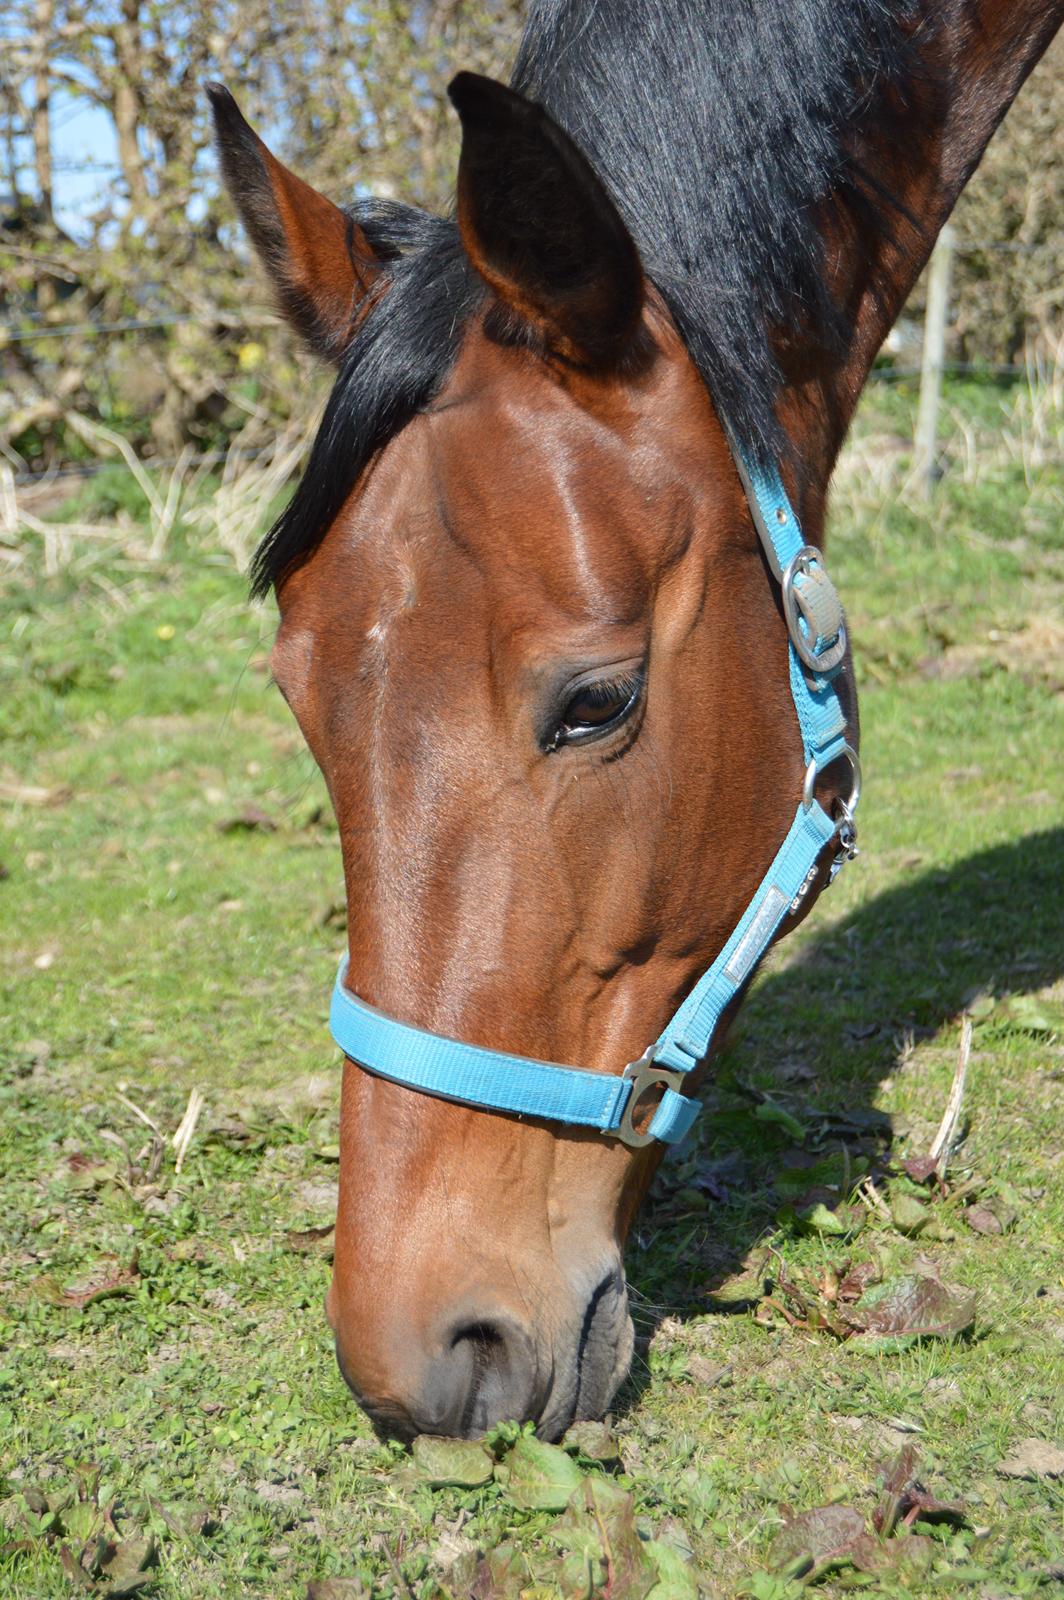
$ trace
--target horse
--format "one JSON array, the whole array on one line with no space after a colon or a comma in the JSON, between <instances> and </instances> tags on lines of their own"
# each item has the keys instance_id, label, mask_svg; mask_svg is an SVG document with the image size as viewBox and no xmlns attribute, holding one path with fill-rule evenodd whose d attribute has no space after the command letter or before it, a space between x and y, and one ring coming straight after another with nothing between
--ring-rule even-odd
<instances>
[{"instance_id":1,"label":"horse","mask_svg":"<svg viewBox=\"0 0 1064 1600\"><path fill-rule=\"evenodd\" d=\"M625 1237L665 1145L694 1118L698 1086L765 949L802 921L853 844L858 731L851 653L821 550L830 473L872 362L986 144L1064 15L1056 0L533 0L509 85L464 71L449 86L462 131L454 216L439 218L391 200L335 205L286 168L256 136L223 86L209 87L223 179L287 319L337 373L302 479L253 560L253 591L279 604L271 671L324 776L337 819L347 894L347 956L332 1006L343 1062L335 1263L326 1305L342 1376L380 1430L476 1437L504 1418L531 1421L544 1439L607 1410L629 1366L633 1342L623 1264ZM826 705L832 733L817 745L807 725Z\"/></svg>"}]
</instances>

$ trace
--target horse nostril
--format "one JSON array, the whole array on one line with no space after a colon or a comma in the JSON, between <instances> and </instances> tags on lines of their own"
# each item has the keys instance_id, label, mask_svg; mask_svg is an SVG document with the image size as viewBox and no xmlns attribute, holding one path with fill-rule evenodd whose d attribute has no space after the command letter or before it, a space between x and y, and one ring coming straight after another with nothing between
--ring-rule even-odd
<instances>
[{"instance_id":1,"label":"horse nostril","mask_svg":"<svg viewBox=\"0 0 1064 1600\"><path fill-rule=\"evenodd\" d=\"M464 1318L453 1325L445 1339L443 1358L432 1368L424 1410L444 1422L435 1430L465 1436L479 1435L498 1422L512 1419L522 1421L535 1417L541 1405L534 1349L530 1336L520 1325L507 1318Z\"/></svg>"},{"instance_id":2,"label":"horse nostril","mask_svg":"<svg viewBox=\"0 0 1064 1600\"><path fill-rule=\"evenodd\" d=\"M444 1325L443 1333L422 1347L408 1346L403 1353L409 1363L403 1381L401 1360L390 1381L367 1392L341 1338L335 1347L342 1374L379 1433L408 1440L421 1433L460 1437L477 1437L502 1420L538 1420L546 1401L551 1379L541 1377L531 1334L521 1324L505 1316L463 1317Z\"/></svg>"},{"instance_id":3,"label":"horse nostril","mask_svg":"<svg viewBox=\"0 0 1064 1600\"><path fill-rule=\"evenodd\" d=\"M473 1349L474 1360L479 1364L491 1361L493 1353L497 1356L501 1354L505 1360L506 1338L498 1324L483 1321L457 1325L451 1337L451 1349L455 1348L467 1341Z\"/></svg>"}]
</instances>

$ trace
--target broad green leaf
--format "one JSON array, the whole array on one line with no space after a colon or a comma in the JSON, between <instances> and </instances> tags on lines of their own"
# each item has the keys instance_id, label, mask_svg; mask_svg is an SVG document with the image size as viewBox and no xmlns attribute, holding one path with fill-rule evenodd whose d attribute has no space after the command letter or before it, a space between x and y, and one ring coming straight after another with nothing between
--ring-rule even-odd
<instances>
[{"instance_id":1,"label":"broad green leaf","mask_svg":"<svg viewBox=\"0 0 1064 1600\"><path fill-rule=\"evenodd\" d=\"M973 998L966 1007L967 1014L975 1021L982 1021L992 1015L997 1007L998 1002L992 994L982 993Z\"/></svg>"},{"instance_id":2,"label":"broad green leaf","mask_svg":"<svg viewBox=\"0 0 1064 1600\"><path fill-rule=\"evenodd\" d=\"M590 1562L597 1596L607 1585L611 1600L645 1600L659 1580L659 1568L636 1530L633 1497L612 1479L594 1475L584 1479L571 1496L566 1514L550 1530L550 1538ZM579 1573L579 1563L570 1563L568 1570ZM666 1594L660 1600L670 1600Z\"/></svg>"},{"instance_id":3,"label":"broad green leaf","mask_svg":"<svg viewBox=\"0 0 1064 1600\"><path fill-rule=\"evenodd\" d=\"M443 1592L457 1600L520 1600L529 1594L530 1575L526 1559L513 1545L506 1543L480 1555L464 1556L455 1567Z\"/></svg>"},{"instance_id":4,"label":"broad green leaf","mask_svg":"<svg viewBox=\"0 0 1064 1600\"><path fill-rule=\"evenodd\" d=\"M562 1510L584 1479L578 1466L564 1450L525 1434L517 1442L506 1458L495 1468L495 1475L511 1502L524 1510Z\"/></svg>"},{"instance_id":5,"label":"broad green leaf","mask_svg":"<svg viewBox=\"0 0 1064 1600\"><path fill-rule=\"evenodd\" d=\"M147 1506L153 1516L161 1521L172 1536L180 1540L207 1534L213 1531L214 1521L208 1508L201 1503L181 1502L163 1502L153 1497L148 1497Z\"/></svg>"},{"instance_id":6,"label":"broad green leaf","mask_svg":"<svg viewBox=\"0 0 1064 1600\"><path fill-rule=\"evenodd\" d=\"M451 1486L474 1487L490 1481L494 1468L494 1462L489 1452L480 1443L426 1435L421 1435L413 1441L412 1454L417 1473L433 1487Z\"/></svg>"},{"instance_id":7,"label":"broad green leaf","mask_svg":"<svg viewBox=\"0 0 1064 1600\"><path fill-rule=\"evenodd\" d=\"M656 1540L647 1543L645 1549L657 1569L657 1580L649 1594L649 1600L697 1600L698 1590L694 1573L674 1545Z\"/></svg>"},{"instance_id":8,"label":"broad green leaf","mask_svg":"<svg viewBox=\"0 0 1064 1600\"><path fill-rule=\"evenodd\" d=\"M773 1174L773 1183L781 1198L797 1201L814 1189L826 1188L838 1191L864 1174L868 1168L868 1160L858 1155L847 1162L839 1149L827 1152L809 1165L786 1167Z\"/></svg>"},{"instance_id":9,"label":"broad green leaf","mask_svg":"<svg viewBox=\"0 0 1064 1600\"><path fill-rule=\"evenodd\" d=\"M561 1559L553 1575L558 1595L563 1600L592 1600L602 1592L596 1576L601 1569L601 1548L599 1545L593 1553L582 1549L570 1549Z\"/></svg>"},{"instance_id":10,"label":"broad green leaf","mask_svg":"<svg viewBox=\"0 0 1064 1600\"><path fill-rule=\"evenodd\" d=\"M154 1560L155 1550L154 1540L149 1536L122 1540L114 1549L108 1560L101 1563L101 1571L108 1581L107 1593L116 1596L130 1594L152 1581L153 1575L147 1570Z\"/></svg>"},{"instance_id":11,"label":"broad green leaf","mask_svg":"<svg viewBox=\"0 0 1064 1600\"><path fill-rule=\"evenodd\" d=\"M879 1543L870 1539L858 1546L856 1563L863 1571L895 1576L906 1589L912 1587L914 1581L925 1577L930 1569L936 1547L932 1539L924 1535L910 1534Z\"/></svg>"},{"instance_id":12,"label":"broad green leaf","mask_svg":"<svg viewBox=\"0 0 1064 1600\"><path fill-rule=\"evenodd\" d=\"M576 1422L569 1428L562 1440L562 1448L591 1460L603 1462L612 1462L620 1459L620 1452L616 1441L605 1423L594 1421Z\"/></svg>"},{"instance_id":13,"label":"broad green leaf","mask_svg":"<svg viewBox=\"0 0 1064 1600\"><path fill-rule=\"evenodd\" d=\"M798 1213L796 1218L799 1228L804 1232L839 1237L849 1237L859 1232L864 1222L864 1212L852 1207L842 1206L832 1209L820 1201Z\"/></svg>"},{"instance_id":14,"label":"broad green leaf","mask_svg":"<svg viewBox=\"0 0 1064 1600\"><path fill-rule=\"evenodd\" d=\"M1048 998L1022 994L1013 996L1002 1003L1000 1011L1012 1026L1020 1031L1036 1035L1048 1035L1064 1034L1064 1005Z\"/></svg>"},{"instance_id":15,"label":"broad green leaf","mask_svg":"<svg viewBox=\"0 0 1064 1600\"><path fill-rule=\"evenodd\" d=\"M928 1223L930 1216L926 1206L912 1196L900 1191L892 1196L890 1204L891 1217L896 1229L903 1234L913 1236L921 1232Z\"/></svg>"},{"instance_id":16,"label":"broad green leaf","mask_svg":"<svg viewBox=\"0 0 1064 1600\"><path fill-rule=\"evenodd\" d=\"M73 1193L90 1192L107 1184L117 1183L120 1170L124 1172L124 1166L117 1157L99 1160L78 1156L69 1158L69 1165L63 1179L65 1187Z\"/></svg>"},{"instance_id":17,"label":"broad green leaf","mask_svg":"<svg viewBox=\"0 0 1064 1600\"><path fill-rule=\"evenodd\" d=\"M94 1503L88 1501L72 1503L62 1514L62 1522L63 1528L68 1537L80 1545L86 1544L100 1532L104 1524L104 1515Z\"/></svg>"}]
</instances>

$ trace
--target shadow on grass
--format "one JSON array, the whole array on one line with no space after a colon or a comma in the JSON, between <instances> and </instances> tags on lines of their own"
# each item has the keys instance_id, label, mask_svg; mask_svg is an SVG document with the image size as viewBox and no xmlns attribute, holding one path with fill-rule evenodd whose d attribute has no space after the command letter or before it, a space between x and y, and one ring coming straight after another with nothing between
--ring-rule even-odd
<instances>
[{"instance_id":1,"label":"shadow on grass","mask_svg":"<svg viewBox=\"0 0 1064 1600\"><path fill-rule=\"evenodd\" d=\"M638 1343L643 1348L664 1315L685 1317L746 1307L716 1299L714 1293L773 1224L780 1204L772 1179L793 1158L794 1137L755 1116L756 1094L762 1091L800 1118L839 1129L833 1143L868 1150L877 1137L873 1099L911 1039L933 1036L979 994L1002 996L1042 988L1064 974L1064 828L1055 828L971 855L949 868L932 870L875 897L817 935L814 925L797 958L762 980L747 1001L703 1097L706 1108L693 1148L664 1163L634 1229L627 1264ZM627 1410L647 1383L645 1363L638 1362L617 1408Z\"/></svg>"}]
</instances>

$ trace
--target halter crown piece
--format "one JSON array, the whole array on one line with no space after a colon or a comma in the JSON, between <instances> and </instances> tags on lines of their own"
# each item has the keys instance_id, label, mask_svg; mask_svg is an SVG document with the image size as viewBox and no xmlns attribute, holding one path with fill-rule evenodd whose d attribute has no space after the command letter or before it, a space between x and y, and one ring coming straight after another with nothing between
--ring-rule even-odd
<instances>
[{"instance_id":1,"label":"halter crown piece","mask_svg":"<svg viewBox=\"0 0 1064 1600\"><path fill-rule=\"evenodd\" d=\"M806 762L805 778L795 817L769 869L727 942L647 1052L618 1075L511 1055L437 1035L389 1017L353 995L345 986L347 958L341 962L331 1000L330 1029L344 1055L365 1069L411 1089L477 1108L593 1128L636 1148L655 1140L670 1144L682 1140L702 1107L683 1090L688 1075L706 1056L722 1013L745 983L786 915L795 913L817 874L821 852L837 840L830 878L857 853L854 817L862 785L858 755L845 739L846 723L834 682L843 668L847 642L842 607L819 550L806 544L776 467L759 467L732 438L732 451L771 572L780 585L789 638L790 684ZM850 799L836 802L838 815L831 818L814 796L818 774L843 757L851 767ZM653 1092L661 1096L645 1127L636 1127L635 1114Z\"/></svg>"}]
</instances>

